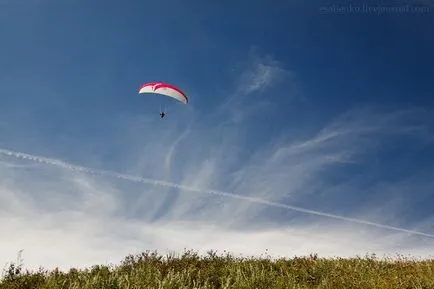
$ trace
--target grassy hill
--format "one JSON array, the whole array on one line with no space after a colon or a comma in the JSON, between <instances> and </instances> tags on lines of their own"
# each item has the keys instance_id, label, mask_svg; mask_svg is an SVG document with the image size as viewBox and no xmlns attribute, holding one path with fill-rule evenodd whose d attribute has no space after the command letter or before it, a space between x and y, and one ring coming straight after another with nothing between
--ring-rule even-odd
<instances>
[{"instance_id":1,"label":"grassy hill","mask_svg":"<svg viewBox=\"0 0 434 289\"><path fill-rule=\"evenodd\" d=\"M312 255L308 257L272 260L271 258L235 257L229 254L223 255L210 251L207 256L202 256L192 251L186 251L181 255L160 255L156 252L148 251L140 254L127 256L120 264L113 266L106 266L96 265L91 268L79 270L72 269L67 272L63 272L57 269L49 271L42 268L33 272L22 270L22 265L11 263L4 272L0 285L0 289L29 288L75 288L79 289L96 288L136 288L243 288L247 289L260 288L270 289L275 288L364 288L434 288L434 260L414 260L402 257L391 259L381 259L371 256L347 259L342 258L326 259Z\"/></svg>"}]
</instances>

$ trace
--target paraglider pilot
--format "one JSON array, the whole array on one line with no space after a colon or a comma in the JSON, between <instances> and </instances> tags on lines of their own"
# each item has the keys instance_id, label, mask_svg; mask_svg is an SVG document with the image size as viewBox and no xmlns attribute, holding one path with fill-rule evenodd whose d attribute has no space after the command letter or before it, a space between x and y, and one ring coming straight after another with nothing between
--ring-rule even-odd
<instances>
[{"instance_id":1,"label":"paraglider pilot","mask_svg":"<svg viewBox=\"0 0 434 289\"><path fill-rule=\"evenodd\" d=\"M165 112L160 112L160 117L163 118L164 118L165 114Z\"/></svg>"}]
</instances>

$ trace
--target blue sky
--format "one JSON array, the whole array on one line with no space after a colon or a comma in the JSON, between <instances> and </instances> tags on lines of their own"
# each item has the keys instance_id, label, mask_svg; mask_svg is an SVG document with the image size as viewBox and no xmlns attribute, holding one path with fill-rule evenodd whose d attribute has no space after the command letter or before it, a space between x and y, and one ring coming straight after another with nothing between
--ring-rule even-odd
<instances>
[{"instance_id":1,"label":"blue sky","mask_svg":"<svg viewBox=\"0 0 434 289\"><path fill-rule=\"evenodd\" d=\"M351 6L337 2L275 0L273 6L264 1L177 1L102 1L0 0L0 101L0 221L2 229L0 262L9 262L22 248L24 261L28 266L67 267L119 261L127 254L147 249L179 251L186 247L198 250L224 249L243 254L262 254L267 249L277 257L317 253L324 256L345 256L375 252L379 254L407 253L427 257L432 251L432 237L404 233L401 228L434 235L433 221L434 97L434 6L428 1L396 1L387 8L373 2L353 1ZM164 81L181 87L190 97L190 104L184 105L163 97L137 95L140 84L153 81ZM57 160L92 169L78 172L59 164ZM249 197L291 206L284 208L253 201ZM168 116L162 120L158 115L161 103L167 104ZM367 7L383 8L383 13L356 11ZM365 225L340 217L368 221L376 224ZM100 175L98 170L111 170L115 175ZM148 178L143 182L135 182L133 176ZM210 194L208 190L218 190L227 194ZM120 180L118 173L131 176ZM397 227L388 230L380 225Z\"/></svg>"}]
</instances>

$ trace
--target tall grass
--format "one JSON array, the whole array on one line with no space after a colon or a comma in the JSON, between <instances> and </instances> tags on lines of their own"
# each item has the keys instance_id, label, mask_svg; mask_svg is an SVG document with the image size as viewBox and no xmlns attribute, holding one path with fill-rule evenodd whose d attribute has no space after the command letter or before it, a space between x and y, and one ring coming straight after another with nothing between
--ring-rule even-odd
<instances>
[{"instance_id":1,"label":"tall grass","mask_svg":"<svg viewBox=\"0 0 434 289\"><path fill-rule=\"evenodd\" d=\"M280 259L244 257L235 257L229 254L218 254L214 251L210 251L206 256L200 256L197 252L187 251L178 256L171 254L165 256L149 251L136 255L129 255L116 266L97 265L86 269L71 269L67 272L63 272L58 269L50 271L41 268L35 271L24 271L21 264L12 263L4 270L0 285L0 289L31 288L74 288L78 289L97 288L105 288L109 289L122 288L240 288L250 289L257 288L331 288L335 289L344 288L434 288L434 260L417 260L400 257L393 259L377 259L375 255L355 258L320 258L316 255L286 259Z\"/></svg>"}]
</instances>

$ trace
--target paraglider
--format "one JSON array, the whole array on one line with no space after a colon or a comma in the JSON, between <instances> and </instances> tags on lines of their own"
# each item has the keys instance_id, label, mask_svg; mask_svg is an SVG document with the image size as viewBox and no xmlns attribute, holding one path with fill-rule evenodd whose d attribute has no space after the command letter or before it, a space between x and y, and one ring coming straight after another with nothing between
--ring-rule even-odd
<instances>
[{"instance_id":1,"label":"paraglider","mask_svg":"<svg viewBox=\"0 0 434 289\"><path fill-rule=\"evenodd\" d=\"M184 104L187 104L189 100L188 99L187 95L185 93L175 86L167 83L159 82L149 82L151 83L146 83L141 86L139 90L139 94L150 93L152 93L167 96L172 98ZM164 118L166 114L166 112L162 111L160 107L160 118Z\"/></svg>"}]
</instances>

